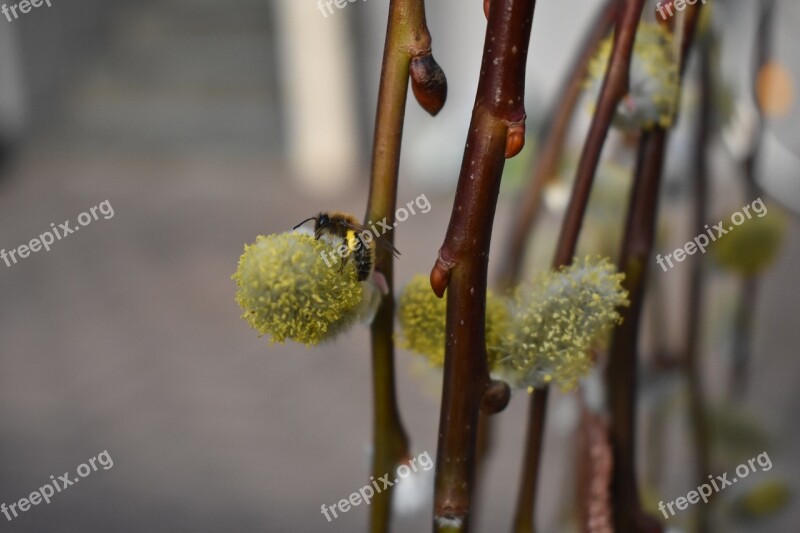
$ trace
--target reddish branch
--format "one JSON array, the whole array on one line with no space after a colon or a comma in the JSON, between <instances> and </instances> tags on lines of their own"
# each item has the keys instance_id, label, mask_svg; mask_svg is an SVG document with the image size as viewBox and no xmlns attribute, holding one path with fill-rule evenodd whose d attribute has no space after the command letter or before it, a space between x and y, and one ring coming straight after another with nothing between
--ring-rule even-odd
<instances>
[{"instance_id":1,"label":"reddish branch","mask_svg":"<svg viewBox=\"0 0 800 533\"><path fill-rule=\"evenodd\" d=\"M431 276L432 289L441 297L447 287L446 349L435 485L434 530L468 531L474 473L478 416L481 407L490 412L503 409L502 394L496 396L497 386L492 386L488 373L484 330L489 250L492 228L505 158L519 151L524 137L524 91L526 64L535 0L493 0L490 5L480 77L449 227Z\"/></svg>"},{"instance_id":2,"label":"reddish branch","mask_svg":"<svg viewBox=\"0 0 800 533\"><path fill-rule=\"evenodd\" d=\"M431 39L426 25L423 0L391 0L382 68L374 137L370 192L366 220L386 220L388 225L393 225L397 194L397 182L404 117L410 76L414 92L423 108L434 114L443 106L446 93L446 82L441 70L432 58L430 50ZM373 434L374 450L372 474L375 479L394 471L397 465L409 458L408 438L402 424L397 406L394 373L394 355L393 332L394 319L393 272L393 255L378 247L375 267L386 279L389 291L381 304L371 327L374 410ZM391 491L384 491L375 495L370 508L370 527L373 532L388 531L391 514ZM389 232L383 237L393 241L393 232Z\"/></svg>"},{"instance_id":3,"label":"reddish branch","mask_svg":"<svg viewBox=\"0 0 800 533\"><path fill-rule=\"evenodd\" d=\"M614 331L609 352L610 356L607 371L607 388L612 420L611 436L614 453L612 493L615 527L617 531L648 532L659 526L642 512L638 494L635 455L636 384L639 326L644 297L647 269L653 246L664 153L668 135L665 129L657 127L641 135L634 183L618 267L626 276L624 284L629 293L630 307L622 309L623 324ZM687 56L692 43L701 4L687 7L683 23L680 61L682 74L685 69Z\"/></svg>"},{"instance_id":4,"label":"reddish branch","mask_svg":"<svg viewBox=\"0 0 800 533\"><path fill-rule=\"evenodd\" d=\"M665 129L656 128L643 134L640 144L635 179L618 269L626 274L624 286L629 293L630 306L622 310L623 323L614 332L607 371L608 397L612 416L611 437L613 449L613 477L612 490L615 530L635 532L643 531L643 519L638 494L634 457L635 451L636 363L639 323L643 301L646 269L653 243L657 204L666 135Z\"/></svg>"},{"instance_id":5,"label":"reddish branch","mask_svg":"<svg viewBox=\"0 0 800 533\"><path fill-rule=\"evenodd\" d=\"M604 79L596 109L581 156L570 201L563 223L553 263L554 269L570 264L575 252L592 185L605 141L618 105L629 89L629 69L636 33L644 4L644 0L627 0L624 8L619 14L609 66ZM524 467L515 517L515 530L519 532L531 532L535 530L533 518L537 494L537 488L548 395L548 387L537 388L531 397Z\"/></svg>"},{"instance_id":6,"label":"reddish branch","mask_svg":"<svg viewBox=\"0 0 800 533\"><path fill-rule=\"evenodd\" d=\"M542 146L536 157L537 161L530 180L522 195L514 225L511 229L506 250L510 251L501 267L499 282L502 287L512 287L518 283L527 249L531 246L531 233L538 217L544 187L558 175L559 167L571 121L583 90L583 85L589 62L596 52L598 45L611 29L618 15L621 5L619 0L607 0L606 5L602 7L587 35L559 92L559 97L554 107L554 111L545 124L539 136Z\"/></svg>"}]
</instances>

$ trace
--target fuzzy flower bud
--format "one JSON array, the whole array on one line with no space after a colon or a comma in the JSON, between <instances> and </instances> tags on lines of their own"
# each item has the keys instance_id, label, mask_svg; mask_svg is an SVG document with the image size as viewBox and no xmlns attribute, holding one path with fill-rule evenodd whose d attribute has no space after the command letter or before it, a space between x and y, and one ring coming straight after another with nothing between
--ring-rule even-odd
<instances>
[{"instance_id":1,"label":"fuzzy flower bud","mask_svg":"<svg viewBox=\"0 0 800 533\"><path fill-rule=\"evenodd\" d=\"M352 261L343 270L326 264L321 254L331 251L333 242L325 239L315 240L312 234L302 231L257 237L255 243L246 246L233 279L237 284L236 300L244 310L243 318L262 335L267 334L273 342L283 343L288 339L308 345L315 345L332 338L367 316L380 297L367 283L359 283Z\"/></svg>"},{"instance_id":2,"label":"fuzzy flower bud","mask_svg":"<svg viewBox=\"0 0 800 533\"><path fill-rule=\"evenodd\" d=\"M761 483L742 496L738 498L734 505L737 512L745 518L763 518L774 514L784 509L791 499L791 490L785 481L778 479L773 479Z\"/></svg>"},{"instance_id":3,"label":"fuzzy flower bud","mask_svg":"<svg viewBox=\"0 0 800 533\"><path fill-rule=\"evenodd\" d=\"M622 320L616 307L628 305L627 293L621 285L624 275L616 272L614 267L607 259L587 258L570 266L542 274L532 285L519 287L516 291L510 312L513 319L504 343L504 350L507 355L499 372L504 379L517 386L532 388L554 383L566 391L573 388L579 379L588 373L593 363L589 351L601 336Z\"/></svg>"},{"instance_id":4,"label":"fuzzy flower bud","mask_svg":"<svg viewBox=\"0 0 800 533\"><path fill-rule=\"evenodd\" d=\"M650 129L657 125L663 128L670 128L678 107L680 93L679 76L679 67L673 39L669 30L658 24L650 23L641 23L638 29L631 60L629 79L629 92L618 106L614 121L614 125L625 130L635 131ZM598 96L610 60L613 44L613 36L603 41L589 66L589 78L585 84L594 96Z\"/></svg>"},{"instance_id":5,"label":"fuzzy flower bud","mask_svg":"<svg viewBox=\"0 0 800 533\"><path fill-rule=\"evenodd\" d=\"M446 298L438 298L432 291L427 277L418 274L406 286L398 301L398 317L400 324L400 336L397 342L400 347L427 357L432 366L441 367L444 363L446 324ZM488 291L486 309L486 338L488 363L491 368L501 356L501 342L509 320L508 308L504 300Z\"/></svg>"},{"instance_id":6,"label":"fuzzy flower bud","mask_svg":"<svg viewBox=\"0 0 800 533\"><path fill-rule=\"evenodd\" d=\"M776 209L771 209L768 215L760 217L754 217L718 239L712 245L712 253L718 263L723 267L745 276L753 276L765 271L776 259L780 250L785 231L785 219Z\"/></svg>"}]
</instances>

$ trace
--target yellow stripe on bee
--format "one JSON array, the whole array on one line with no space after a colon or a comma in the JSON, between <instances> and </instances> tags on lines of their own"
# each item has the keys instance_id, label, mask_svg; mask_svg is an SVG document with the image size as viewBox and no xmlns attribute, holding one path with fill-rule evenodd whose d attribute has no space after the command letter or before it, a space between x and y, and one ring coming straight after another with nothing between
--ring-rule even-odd
<instances>
[{"instance_id":1,"label":"yellow stripe on bee","mask_svg":"<svg viewBox=\"0 0 800 533\"><path fill-rule=\"evenodd\" d=\"M359 245L359 241L354 230L347 230L346 236L346 240L348 247L350 251L355 251Z\"/></svg>"}]
</instances>

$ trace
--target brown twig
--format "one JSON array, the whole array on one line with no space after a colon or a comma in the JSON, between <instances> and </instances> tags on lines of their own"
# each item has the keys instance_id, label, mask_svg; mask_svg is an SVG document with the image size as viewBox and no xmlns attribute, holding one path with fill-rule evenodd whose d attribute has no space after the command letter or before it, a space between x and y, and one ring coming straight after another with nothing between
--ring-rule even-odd
<instances>
[{"instance_id":1,"label":"brown twig","mask_svg":"<svg viewBox=\"0 0 800 533\"><path fill-rule=\"evenodd\" d=\"M630 306L622 310L623 323L614 332L607 371L608 396L612 418L611 435L614 452L614 474L612 488L614 520L617 531L641 531L642 515L639 502L634 458L635 446L635 410L638 328L644 294L646 266L651 253L654 236L656 213L666 134L660 127L643 134L640 145L635 179L618 269L626 274L624 286L629 293Z\"/></svg>"},{"instance_id":2,"label":"brown twig","mask_svg":"<svg viewBox=\"0 0 800 533\"><path fill-rule=\"evenodd\" d=\"M506 248L509 252L501 265L501 270L498 276L498 285L502 288L510 288L518 283L527 249L531 246L531 233L539 214L544 187L557 176L569 128L583 89L583 83L590 60L596 52L598 45L613 27L621 5L619 0L608 0L597 15L573 62L573 66L564 81L552 114L547 120L539 135L542 145L541 149L538 153L532 176L522 194L507 242Z\"/></svg>"},{"instance_id":3,"label":"brown twig","mask_svg":"<svg viewBox=\"0 0 800 533\"><path fill-rule=\"evenodd\" d=\"M756 276L750 275L741 280L735 317L734 330L730 395L741 400L746 394L748 382L749 361L751 356L752 334L755 323L755 310L759 284ZM752 78L752 93L757 96L757 82L760 70L772 59L772 42L775 7L775 0L763 0L758 7L758 22L756 32L756 50ZM742 162L745 180L745 194L748 201L759 196L760 192L757 180L757 169L763 140L764 124L763 112L760 101L756 96L755 101L759 117L754 143Z\"/></svg>"},{"instance_id":4,"label":"brown twig","mask_svg":"<svg viewBox=\"0 0 800 533\"><path fill-rule=\"evenodd\" d=\"M553 264L554 269L567 265L572 262L600 156L615 112L619 103L628 92L629 78L629 69L636 33L644 4L644 0L627 0L624 8L619 14L609 66L604 79L596 109L581 156L572 193L562 226ZM515 515L514 530L521 533L535 531L533 519L536 501L538 479L548 397L548 386L534 390L530 403L530 411L523 472Z\"/></svg>"},{"instance_id":5,"label":"brown twig","mask_svg":"<svg viewBox=\"0 0 800 533\"><path fill-rule=\"evenodd\" d=\"M446 341L443 389L436 470L434 513L434 530L467 531L469 526L476 448L476 435L479 409L494 411L505 406L485 398L486 392L494 389L488 375L485 340L485 315L488 260L492 228L505 158L513 156L521 149L524 138L524 92L526 64L535 0L493 0L490 5L480 78L452 213L446 236L431 274L431 284L435 293L441 297L447 287Z\"/></svg>"},{"instance_id":6,"label":"brown twig","mask_svg":"<svg viewBox=\"0 0 800 533\"><path fill-rule=\"evenodd\" d=\"M642 134L640 142L636 170L618 268L625 276L624 286L629 294L630 306L621 311L623 322L613 333L607 370L607 391L611 413L611 436L614 453L613 462L614 468L612 492L615 530L620 531L641 532L653 530L653 520L642 512L638 495L638 486L635 465L635 436L637 349L641 311L643 306L647 269L653 246L664 154L668 133L663 128L657 127ZM692 44L701 3L688 7L684 15L680 48L680 71L682 76L685 69L687 56Z\"/></svg>"},{"instance_id":7,"label":"brown twig","mask_svg":"<svg viewBox=\"0 0 800 533\"><path fill-rule=\"evenodd\" d=\"M397 193L397 182L404 117L410 76L417 97L423 107L434 115L442 107L446 93L444 76L430 54L431 39L426 24L423 0L391 0L379 93L374 136L370 191L365 221L385 220L390 227L394 222ZM374 410L373 434L374 452L371 472L375 479L394 471L397 465L409 457L408 438L401 420L396 400L393 333L394 318L393 271L393 255L378 247L375 267L386 279L389 292L382 301L371 327ZM387 490L376 494L370 506L370 528L373 533L388 531L391 515L391 492ZM393 243L393 232L389 231L383 237Z\"/></svg>"},{"instance_id":8,"label":"brown twig","mask_svg":"<svg viewBox=\"0 0 800 533\"><path fill-rule=\"evenodd\" d=\"M703 391L701 361L699 351L702 319L704 274L704 266L703 255L695 258L691 265L689 293L686 314L687 334L685 352L685 368L687 379L695 463L694 476L698 484L702 483L710 470L710 451L708 431L706 421L706 405ZM700 94L697 135L694 148L694 201L691 228L702 228L707 218L708 192L708 167L707 154L711 133L711 114L713 102L710 53L710 39L706 35L699 44ZM701 506L696 509L697 533L705 533L710 531L708 506Z\"/></svg>"}]
</instances>

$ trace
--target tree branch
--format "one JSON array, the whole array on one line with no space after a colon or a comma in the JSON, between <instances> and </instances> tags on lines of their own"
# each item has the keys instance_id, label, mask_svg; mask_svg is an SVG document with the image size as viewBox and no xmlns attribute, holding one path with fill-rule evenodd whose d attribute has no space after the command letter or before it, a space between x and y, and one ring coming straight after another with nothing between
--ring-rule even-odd
<instances>
[{"instance_id":1,"label":"tree branch","mask_svg":"<svg viewBox=\"0 0 800 533\"><path fill-rule=\"evenodd\" d=\"M648 262L652 252L657 216L657 211L665 148L668 135L664 128L656 127L641 136L634 183L618 267L625 275L624 288L629 291L630 306L621 311L623 322L613 333L607 369L607 391L611 412L611 439L614 452L612 493L615 529L619 531L644 532L651 530L654 521L642 512L638 495L638 485L635 464L635 437L637 350L641 312L643 305ZM684 73L702 3L687 6L684 14L680 47L680 74Z\"/></svg>"},{"instance_id":2,"label":"tree branch","mask_svg":"<svg viewBox=\"0 0 800 533\"><path fill-rule=\"evenodd\" d=\"M490 384L487 366L485 338L485 315L488 260L492 228L505 158L513 156L521 149L524 138L524 91L526 64L535 0L493 0L490 4L481 73L449 227L431 276L431 284L435 293L441 297L447 287L446 350L436 472L436 490L434 506L434 530L468 531L474 471L478 415L482 404L492 411L503 406L484 398Z\"/></svg>"}]
</instances>

